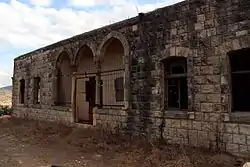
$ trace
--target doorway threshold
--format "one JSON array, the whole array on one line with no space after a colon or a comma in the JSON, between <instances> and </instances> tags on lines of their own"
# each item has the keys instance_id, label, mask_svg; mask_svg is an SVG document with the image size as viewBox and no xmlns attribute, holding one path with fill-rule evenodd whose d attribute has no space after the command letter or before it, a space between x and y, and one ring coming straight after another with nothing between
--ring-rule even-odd
<instances>
[{"instance_id":1,"label":"doorway threshold","mask_svg":"<svg viewBox=\"0 0 250 167\"><path fill-rule=\"evenodd\" d=\"M92 128L93 126L94 125L88 122L84 122L82 121L80 122L75 123L76 126L80 128Z\"/></svg>"}]
</instances>

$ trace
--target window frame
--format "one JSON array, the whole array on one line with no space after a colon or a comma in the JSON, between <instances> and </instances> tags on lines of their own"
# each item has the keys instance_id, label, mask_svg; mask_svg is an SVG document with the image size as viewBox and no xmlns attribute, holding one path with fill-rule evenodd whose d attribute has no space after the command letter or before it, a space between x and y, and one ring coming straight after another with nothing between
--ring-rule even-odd
<instances>
[{"instance_id":1,"label":"window frame","mask_svg":"<svg viewBox=\"0 0 250 167\"><path fill-rule=\"evenodd\" d=\"M37 104L41 104L41 77L34 77L34 83L33 87L34 85L33 89L34 89L33 95L33 99L34 99L33 103L39 105Z\"/></svg>"},{"instance_id":2,"label":"window frame","mask_svg":"<svg viewBox=\"0 0 250 167\"><path fill-rule=\"evenodd\" d=\"M21 79L20 81L19 79L19 102L20 104L24 104L25 102L25 95L26 89L25 88L26 86L25 79Z\"/></svg>"},{"instance_id":3,"label":"window frame","mask_svg":"<svg viewBox=\"0 0 250 167\"><path fill-rule=\"evenodd\" d=\"M168 59L164 60L166 62L163 62L164 70L164 108L165 110L174 111L188 111L188 86L187 67L187 61L185 57L180 57L176 58L176 57L172 59ZM177 81L178 95L178 99L177 104L178 102L178 107L170 107L169 102L169 81L173 79L176 79ZM187 85L186 89L187 93L186 102L187 104L184 109L183 107L182 109L181 102L182 97L181 92L181 85L180 87L181 81L182 79L186 80ZM173 74L172 67L182 66L185 72L177 74Z\"/></svg>"},{"instance_id":4,"label":"window frame","mask_svg":"<svg viewBox=\"0 0 250 167\"><path fill-rule=\"evenodd\" d=\"M235 56L241 57L239 56L241 55L237 55L237 52L242 52L240 51L248 50L249 54L250 52L250 48L244 48L242 49L234 50L229 52L228 54L229 62L228 61L229 69L229 79L230 83L229 81L230 88L231 104L231 112L234 113L239 113L243 114L246 113L250 113L250 109L246 111L244 110L235 109L235 103L234 98L235 94L232 92L236 92L234 91L235 87L233 83L233 75L240 75L249 74L250 76L250 67L249 70L239 70L239 69L234 71L233 68L232 62L233 62L232 58ZM244 59L240 58L241 62L243 60L244 62Z\"/></svg>"}]
</instances>

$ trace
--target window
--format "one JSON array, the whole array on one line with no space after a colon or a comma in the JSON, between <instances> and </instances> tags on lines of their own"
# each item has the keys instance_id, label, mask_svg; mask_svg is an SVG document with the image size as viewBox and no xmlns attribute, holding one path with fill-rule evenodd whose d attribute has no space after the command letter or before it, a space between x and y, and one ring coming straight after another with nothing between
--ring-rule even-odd
<instances>
[{"instance_id":1,"label":"window","mask_svg":"<svg viewBox=\"0 0 250 167\"><path fill-rule=\"evenodd\" d=\"M116 78L115 81L115 92L116 102L120 102L124 101L124 81L123 77L119 77L121 78Z\"/></svg>"},{"instance_id":2,"label":"window","mask_svg":"<svg viewBox=\"0 0 250 167\"><path fill-rule=\"evenodd\" d=\"M40 95L41 97L40 92L40 84L41 80L40 77L35 77L34 80L34 104L40 104Z\"/></svg>"},{"instance_id":3,"label":"window","mask_svg":"<svg viewBox=\"0 0 250 167\"><path fill-rule=\"evenodd\" d=\"M165 94L164 92L165 104L165 109L182 110L187 110L188 108L188 98L187 77L187 71L186 58L182 57L171 57L171 58L164 60L163 65L164 63L164 76L165 76L164 80Z\"/></svg>"},{"instance_id":4,"label":"window","mask_svg":"<svg viewBox=\"0 0 250 167\"><path fill-rule=\"evenodd\" d=\"M21 104L24 104L25 94L25 80L23 79L21 80L20 81L20 93L19 91L20 95L19 98Z\"/></svg>"},{"instance_id":5,"label":"window","mask_svg":"<svg viewBox=\"0 0 250 167\"><path fill-rule=\"evenodd\" d=\"M232 107L233 111L250 111L250 105L249 101L250 97L250 48L246 49L245 49L234 51L230 53L229 52L231 70L231 74L232 94Z\"/></svg>"}]
</instances>

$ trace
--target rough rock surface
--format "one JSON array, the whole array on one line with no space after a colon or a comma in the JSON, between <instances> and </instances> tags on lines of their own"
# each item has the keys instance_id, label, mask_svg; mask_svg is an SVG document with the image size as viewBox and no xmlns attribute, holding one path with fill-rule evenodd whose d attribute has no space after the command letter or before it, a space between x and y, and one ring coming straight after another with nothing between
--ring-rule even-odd
<instances>
[{"instance_id":1,"label":"rough rock surface","mask_svg":"<svg viewBox=\"0 0 250 167\"><path fill-rule=\"evenodd\" d=\"M0 107L1 105L3 106L7 106L5 105L10 106L12 103L12 90L5 88L0 88Z\"/></svg>"}]
</instances>

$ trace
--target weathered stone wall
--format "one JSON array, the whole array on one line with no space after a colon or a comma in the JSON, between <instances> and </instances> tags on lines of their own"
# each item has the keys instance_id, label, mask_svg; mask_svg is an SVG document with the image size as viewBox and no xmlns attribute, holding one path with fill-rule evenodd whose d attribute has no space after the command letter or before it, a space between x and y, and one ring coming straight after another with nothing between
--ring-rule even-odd
<instances>
[{"instance_id":1,"label":"weathered stone wall","mask_svg":"<svg viewBox=\"0 0 250 167\"><path fill-rule=\"evenodd\" d=\"M57 60L61 53L66 52L70 57L71 61L72 69L75 69L78 53L82 47L86 45L91 48L94 54L94 61L97 63L101 58L101 46L105 40L109 37L115 37L122 41L119 37L120 34L128 34L124 36L129 36L132 31L132 26L137 22L136 18L123 22L119 23L86 33L82 35L76 36L69 40L62 41L57 43L19 57L15 59L14 65L13 88L13 107L16 112L15 113L20 116L24 116L31 115L29 116L41 119L56 120L51 118L57 117L59 121L64 120L73 120L73 113L67 115L67 118L64 118L65 114L59 111L65 111L71 112L70 107L65 107L57 106L56 103L57 100L55 95L57 91L56 82L56 66ZM41 77L41 92L42 96L41 100L41 104L33 104L33 84L32 82L34 77ZM19 82L21 79L25 79L25 103L20 105L19 101ZM125 56L124 60L128 63L128 61ZM45 111L44 114L39 114ZM131 37L131 42L133 42Z\"/></svg>"},{"instance_id":2,"label":"weathered stone wall","mask_svg":"<svg viewBox=\"0 0 250 167\"><path fill-rule=\"evenodd\" d=\"M250 113L240 114L231 112L231 94L229 76L228 52L234 50L250 47L250 0L189 0L145 14L141 14L137 17L105 27L68 39L15 59L15 65L13 81L13 105L16 113L25 113L32 116L37 110L39 115L44 111L46 118L62 119L59 117L67 117L64 121L73 119L73 114L57 114L62 112L53 110L54 104L53 93L55 88L53 84L55 63L58 56L65 49L71 57L73 66L78 51L84 43L89 45L93 51L97 63L101 56L100 47L107 37L112 36L118 37L127 51L124 57L125 69L125 83L126 107L122 110L108 110L100 109L96 110L96 124L123 124L128 132L143 135L149 137L162 136L172 143L180 143L223 150L236 154L245 155L250 152L250 138L249 121L243 122L242 118L250 117ZM172 112L164 110L163 89L163 69L162 60L171 56L183 56L187 58L188 74L188 112ZM42 97L40 106L32 105L32 77L37 75L42 76ZM26 79L26 100L24 106L18 104L18 81L22 78Z\"/></svg>"}]
</instances>

